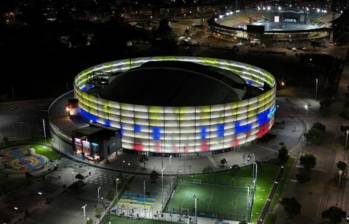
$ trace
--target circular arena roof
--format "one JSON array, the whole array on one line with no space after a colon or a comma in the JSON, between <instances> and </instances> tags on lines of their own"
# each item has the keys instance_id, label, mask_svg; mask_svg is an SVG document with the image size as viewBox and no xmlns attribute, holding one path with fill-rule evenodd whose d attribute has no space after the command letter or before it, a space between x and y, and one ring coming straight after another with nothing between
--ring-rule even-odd
<instances>
[{"instance_id":1,"label":"circular arena roof","mask_svg":"<svg viewBox=\"0 0 349 224\"><path fill-rule=\"evenodd\" d=\"M101 97L111 100L127 103L141 105L168 106L201 106L227 103L241 100L245 95L247 86L244 80L232 72L217 68L189 62L175 61L163 61L161 62L148 62L143 64L139 67L123 72L115 76L110 84L100 92Z\"/></svg>"},{"instance_id":2,"label":"circular arena roof","mask_svg":"<svg viewBox=\"0 0 349 224\"><path fill-rule=\"evenodd\" d=\"M269 72L251 65L233 61L210 58L190 57L154 57L127 59L105 63L85 70L76 76L74 83L74 93L79 102L80 114L88 120L91 124L115 130L120 136L123 148L131 150L164 153L184 153L203 152L234 147L250 142L261 137L269 131L274 121L275 105L275 79ZM166 91L165 100L171 95L172 87L165 80L174 81L173 86L180 89L182 80L190 79L190 84L200 84L205 86L192 89L184 84L187 89L183 93L206 94L201 97L208 97L207 101L201 101L197 104L189 105L194 101L189 100L184 103L175 100L169 103L160 97L154 101L150 99L143 99L138 94L148 94L149 89L151 96L163 94L159 90ZM97 88L92 82L98 77L113 79L110 86L101 91L93 91ZM137 94L124 94L119 91L114 92L114 85L119 86L123 84L132 84L136 85ZM226 98L220 99L210 98L211 86L215 88L223 88L222 93L226 94ZM249 88L259 89L258 95L250 95L242 90ZM170 90L154 85L151 81L164 83ZM170 79L166 79L161 75L165 68ZM159 71L157 74L149 73L149 69ZM121 101L121 96L131 100L129 101ZM144 103L148 102L158 102L158 105ZM130 88L124 90L133 91L132 85ZM179 95L184 100L186 95ZM243 91L242 96L236 93ZM182 75L178 75L177 71L181 71ZM201 105L201 103L213 103L211 104ZM141 85L145 83L151 86ZM176 74L179 77L173 78Z\"/></svg>"}]
</instances>

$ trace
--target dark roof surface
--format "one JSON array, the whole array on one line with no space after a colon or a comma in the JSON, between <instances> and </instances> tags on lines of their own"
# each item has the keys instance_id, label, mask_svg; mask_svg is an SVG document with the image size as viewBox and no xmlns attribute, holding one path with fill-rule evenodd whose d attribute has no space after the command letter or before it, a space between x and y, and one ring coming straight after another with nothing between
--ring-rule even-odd
<instances>
[{"instance_id":1,"label":"dark roof surface","mask_svg":"<svg viewBox=\"0 0 349 224\"><path fill-rule=\"evenodd\" d=\"M118 74L111 83L100 92L101 97L118 102L142 105L167 106L193 106L210 105L226 103L241 100L245 92L246 86L244 80L233 73L220 69L188 62L180 62L167 61L163 62L149 62L144 64L140 67Z\"/></svg>"}]
</instances>

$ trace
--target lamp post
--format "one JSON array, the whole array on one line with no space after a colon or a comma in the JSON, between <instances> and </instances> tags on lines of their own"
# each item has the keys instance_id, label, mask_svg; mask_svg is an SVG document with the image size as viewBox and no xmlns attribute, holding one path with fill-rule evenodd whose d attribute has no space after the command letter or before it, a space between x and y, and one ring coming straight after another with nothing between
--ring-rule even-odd
<instances>
[{"instance_id":1,"label":"lamp post","mask_svg":"<svg viewBox=\"0 0 349 224\"><path fill-rule=\"evenodd\" d=\"M317 99L318 93L318 78L315 78L315 85L316 83L315 90L315 99Z\"/></svg>"},{"instance_id":2,"label":"lamp post","mask_svg":"<svg viewBox=\"0 0 349 224\"><path fill-rule=\"evenodd\" d=\"M339 175L338 184L340 187L342 178L343 172L343 170L339 169L338 174Z\"/></svg>"},{"instance_id":3,"label":"lamp post","mask_svg":"<svg viewBox=\"0 0 349 224\"><path fill-rule=\"evenodd\" d=\"M97 200L99 206L100 195L100 191L101 187L100 185L97 189Z\"/></svg>"},{"instance_id":4,"label":"lamp post","mask_svg":"<svg viewBox=\"0 0 349 224\"><path fill-rule=\"evenodd\" d=\"M345 148L344 147L345 151L347 149L348 141L349 129L346 130L346 135Z\"/></svg>"},{"instance_id":5,"label":"lamp post","mask_svg":"<svg viewBox=\"0 0 349 224\"><path fill-rule=\"evenodd\" d=\"M43 118L42 120L43 130L43 134L46 141L47 136L46 135L46 125L45 118Z\"/></svg>"},{"instance_id":6,"label":"lamp post","mask_svg":"<svg viewBox=\"0 0 349 224\"><path fill-rule=\"evenodd\" d=\"M115 188L115 196L117 199L118 194L117 196L118 192L118 184L119 178L116 178L115 181L115 185L116 183Z\"/></svg>"},{"instance_id":7,"label":"lamp post","mask_svg":"<svg viewBox=\"0 0 349 224\"><path fill-rule=\"evenodd\" d=\"M86 204L82 206L83 213L84 223L86 219L86 210L87 204Z\"/></svg>"},{"instance_id":8,"label":"lamp post","mask_svg":"<svg viewBox=\"0 0 349 224\"><path fill-rule=\"evenodd\" d=\"M161 180L162 184L161 182L162 186L162 193L161 200L162 210L164 207L164 195L163 182L164 172L165 168L163 167L161 170Z\"/></svg>"},{"instance_id":9,"label":"lamp post","mask_svg":"<svg viewBox=\"0 0 349 224\"><path fill-rule=\"evenodd\" d=\"M195 212L194 210L195 214L195 224L197 224L197 198L195 194L194 195L194 206Z\"/></svg>"},{"instance_id":10,"label":"lamp post","mask_svg":"<svg viewBox=\"0 0 349 224\"><path fill-rule=\"evenodd\" d=\"M146 210L145 198L146 194L146 181L144 178L144 184L143 188L144 192L142 193L144 193L143 197L144 211L144 216L145 218Z\"/></svg>"},{"instance_id":11,"label":"lamp post","mask_svg":"<svg viewBox=\"0 0 349 224\"><path fill-rule=\"evenodd\" d=\"M285 87L286 83L285 85L285 81L281 81L280 85L281 83L281 87Z\"/></svg>"}]
</instances>

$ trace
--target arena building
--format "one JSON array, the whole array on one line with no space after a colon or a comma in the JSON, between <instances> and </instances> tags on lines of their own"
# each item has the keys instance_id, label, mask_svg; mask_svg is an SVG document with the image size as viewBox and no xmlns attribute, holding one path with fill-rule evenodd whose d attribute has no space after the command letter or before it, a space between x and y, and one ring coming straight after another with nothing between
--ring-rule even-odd
<instances>
[{"instance_id":1,"label":"arena building","mask_svg":"<svg viewBox=\"0 0 349 224\"><path fill-rule=\"evenodd\" d=\"M76 130L69 133L65 132L59 127L58 123L51 120L50 127L54 136L58 136L73 144L75 154L94 159L102 159L112 152L121 149L128 151L150 154L175 154L208 153L230 149L250 142L265 135L273 125L275 109L275 99L276 83L274 78L269 72L254 66L233 61L209 58L191 57L169 57L151 57L120 60L102 64L86 69L77 75L74 82L74 95L77 100L79 110L78 114L73 114L70 119L77 119L81 117L85 122L83 134L75 135ZM93 136L94 142L80 136L88 136L90 132ZM96 136L104 137L103 141L97 142ZM110 133L95 134L102 131Z\"/></svg>"}]
</instances>

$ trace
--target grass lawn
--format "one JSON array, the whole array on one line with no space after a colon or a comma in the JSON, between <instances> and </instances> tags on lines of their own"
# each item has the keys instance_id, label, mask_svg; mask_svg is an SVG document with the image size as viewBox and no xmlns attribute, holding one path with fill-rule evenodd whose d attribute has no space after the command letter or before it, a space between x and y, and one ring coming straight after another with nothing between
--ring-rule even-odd
<instances>
[{"instance_id":1,"label":"grass lawn","mask_svg":"<svg viewBox=\"0 0 349 224\"><path fill-rule=\"evenodd\" d=\"M283 177L280 182L273 199L271 205L269 209L269 212L266 217L265 223L267 224L271 224L275 223L276 219L275 214L272 213L275 207L279 202L279 201L283 195L286 185L290 181L292 174L292 169L296 163L296 160L293 158L289 158L285 166Z\"/></svg>"},{"instance_id":2,"label":"grass lawn","mask_svg":"<svg viewBox=\"0 0 349 224\"><path fill-rule=\"evenodd\" d=\"M50 147L45 145L40 145L36 144L38 145L31 145L31 146L35 151L38 154L42 155L46 157L50 160L55 160L60 159L60 155Z\"/></svg>"},{"instance_id":3,"label":"grass lawn","mask_svg":"<svg viewBox=\"0 0 349 224\"><path fill-rule=\"evenodd\" d=\"M110 222L111 220L111 224L166 224L175 223L173 222L169 222L157 220L139 219L133 219L122 217L115 216L111 216L110 220L107 218L104 220L103 220L102 224L109 224L109 220Z\"/></svg>"},{"instance_id":4,"label":"grass lawn","mask_svg":"<svg viewBox=\"0 0 349 224\"><path fill-rule=\"evenodd\" d=\"M258 171L256 191L255 197L252 214L252 219L253 223L256 223L267 199L271 190L273 184L275 179L277 176L279 171L279 167L273 164L263 163L258 167Z\"/></svg>"}]
</instances>

